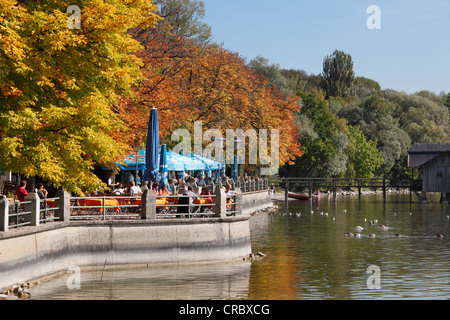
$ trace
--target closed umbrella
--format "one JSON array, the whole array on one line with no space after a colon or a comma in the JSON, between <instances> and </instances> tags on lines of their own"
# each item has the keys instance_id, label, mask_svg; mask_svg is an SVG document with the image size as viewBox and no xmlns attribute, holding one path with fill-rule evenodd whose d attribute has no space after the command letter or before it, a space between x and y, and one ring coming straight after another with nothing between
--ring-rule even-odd
<instances>
[{"instance_id":1,"label":"closed umbrella","mask_svg":"<svg viewBox=\"0 0 450 320\"><path fill-rule=\"evenodd\" d=\"M225 155L226 154L222 153L222 166L221 179L223 174L224 176L226 173L226 160Z\"/></svg>"},{"instance_id":2,"label":"closed umbrella","mask_svg":"<svg viewBox=\"0 0 450 320\"><path fill-rule=\"evenodd\" d=\"M148 127L148 132L146 150L146 170L144 174L144 180L152 183L161 179L161 176L159 170L158 158L159 154L159 131L157 110L154 106L151 110L150 115Z\"/></svg>"},{"instance_id":3,"label":"closed umbrella","mask_svg":"<svg viewBox=\"0 0 450 320\"><path fill-rule=\"evenodd\" d=\"M237 155L234 155L233 172L233 173L232 177L235 182L237 178L238 169L237 156Z\"/></svg>"}]
</instances>

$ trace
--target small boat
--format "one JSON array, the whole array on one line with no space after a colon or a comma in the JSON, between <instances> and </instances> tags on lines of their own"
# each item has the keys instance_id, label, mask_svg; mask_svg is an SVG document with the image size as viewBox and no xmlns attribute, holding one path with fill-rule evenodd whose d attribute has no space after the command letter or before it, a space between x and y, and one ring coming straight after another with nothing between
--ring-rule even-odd
<instances>
[{"instance_id":1,"label":"small boat","mask_svg":"<svg viewBox=\"0 0 450 320\"><path fill-rule=\"evenodd\" d=\"M307 200L309 199L309 195L307 194L303 194L293 193L289 192L288 195L288 197L293 198L300 200Z\"/></svg>"}]
</instances>

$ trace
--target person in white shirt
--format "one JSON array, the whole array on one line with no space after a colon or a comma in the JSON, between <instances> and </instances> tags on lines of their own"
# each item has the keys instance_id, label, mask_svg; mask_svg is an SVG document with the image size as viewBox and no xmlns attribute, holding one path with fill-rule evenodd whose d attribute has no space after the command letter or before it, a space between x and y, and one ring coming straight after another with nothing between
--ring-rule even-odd
<instances>
[{"instance_id":1,"label":"person in white shirt","mask_svg":"<svg viewBox=\"0 0 450 320\"><path fill-rule=\"evenodd\" d=\"M134 181L131 181L130 184L129 192L131 196L136 196L141 195L141 188L137 186L136 187Z\"/></svg>"},{"instance_id":2,"label":"person in white shirt","mask_svg":"<svg viewBox=\"0 0 450 320\"><path fill-rule=\"evenodd\" d=\"M112 191L112 194L115 195L121 195L125 193L125 187L124 189L121 183L118 183L117 187Z\"/></svg>"}]
</instances>

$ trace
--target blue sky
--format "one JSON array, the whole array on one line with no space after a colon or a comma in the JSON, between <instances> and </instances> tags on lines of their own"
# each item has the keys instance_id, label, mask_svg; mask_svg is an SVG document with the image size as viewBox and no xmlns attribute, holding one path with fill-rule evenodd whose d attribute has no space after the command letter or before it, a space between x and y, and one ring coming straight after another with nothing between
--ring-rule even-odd
<instances>
[{"instance_id":1,"label":"blue sky","mask_svg":"<svg viewBox=\"0 0 450 320\"><path fill-rule=\"evenodd\" d=\"M321 74L324 57L333 53L335 49L342 50L352 56L355 74L378 81L383 89L392 89L411 93L423 90L429 90L437 93L450 91L450 0L293 0L226 0L204 0L206 11L204 22L211 26L215 43L222 43L224 48L238 53L249 61L260 54L285 69L303 69L309 74ZM368 30L366 23L370 16L366 11L370 5L377 5L381 12L381 29Z\"/></svg>"}]
</instances>

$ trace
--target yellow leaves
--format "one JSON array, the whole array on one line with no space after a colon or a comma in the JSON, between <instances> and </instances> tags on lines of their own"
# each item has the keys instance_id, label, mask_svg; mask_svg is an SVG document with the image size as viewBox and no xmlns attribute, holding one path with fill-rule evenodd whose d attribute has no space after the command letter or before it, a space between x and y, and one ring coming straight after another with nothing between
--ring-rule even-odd
<instances>
[{"instance_id":1,"label":"yellow leaves","mask_svg":"<svg viewBox=\"0 0 450 320\"><path fill-rule=\"evenodd\" d=\"M125 31L139 25L152 25L157 19L152 2L148 0L125 1L121 0L82 0L77 2L81 10L81 30L70 30L67 26L66 2L59 1L40 3L29 1L0 0L0 101L0 161L2 168L30 175L37 174L57 187L62 186L69 191L79 192L83 189L90 190L102 187L102 182L90 172L95 164L111 163L123 154L126 147L112 138L113 130L122 129L122 123L111 110L111 106L123 95L131 92L132 85L141 78L140 67L142 61L132 54L140 48L139 43L131 38Z\"/></svg>"}]
</instances>

